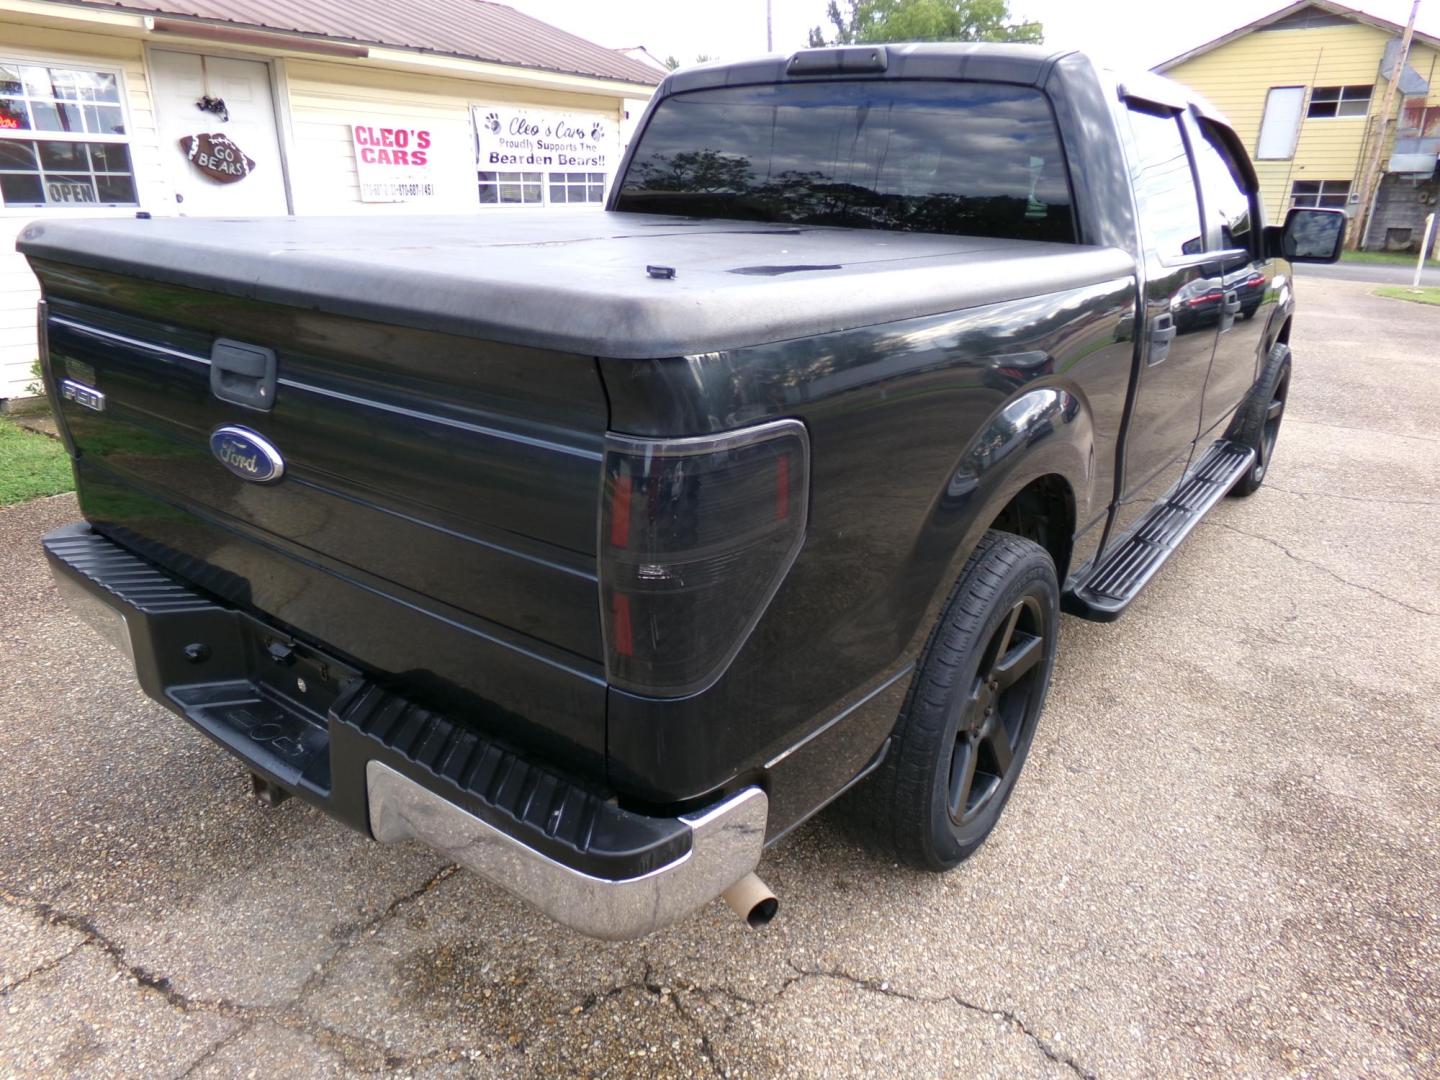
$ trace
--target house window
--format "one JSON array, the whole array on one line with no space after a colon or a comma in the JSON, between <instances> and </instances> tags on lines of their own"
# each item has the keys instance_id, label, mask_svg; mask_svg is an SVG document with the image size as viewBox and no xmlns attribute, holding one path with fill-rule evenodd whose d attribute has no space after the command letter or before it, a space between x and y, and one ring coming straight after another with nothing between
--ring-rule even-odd
<instances>
[{"instance_id":1,"label":"house window","mask_svg":"<svg viewBox=\"0 0 1440 1080\"><path fill-rule=\"evenodd\" d=\"M1287 159L1293 156L1299 131L1306 88L1299 86L1271 87L1268 93L1256 150L1256 159Z\"/></svg>"},{"instance_id":2,"label":"house window","mask_svg":"<svg viewBox=\"0 0 1440 1080\"><path fill-rule=\"evenodd\" d=\"M1368 113L1372 89L1370 85L1350 86L1316 87L1312 93L1307 111L1307 118L1364 117Z\"/></svg>"},{"instance_id":3,"label":"house window","mask_svg":"<svg viewBox=\"0 0 1440 1080\"><path fill-rule=\"evenodd\" d=\"M600 203L604 201L604 189L606 177L604 173L549 173L549 200L551 204L571 204Z\"/></svg>"},{"instance_id":4,"label":"house window","mask_svg":"<svg viewBox=\"0 0 1440 1080\"><path fill-rule=\"evenodd\" d=\"M527 205L541 205L544 201L542 178L544 174L537 172L504 172L478 171L479 197L481 204Z\"/></svg>"},{"instance_id":5,"label":"house window","mask_svg":"<svg viewBox=\"0 0 1440 1080\"><path fill-rule=\"evenodd\" d=\"M1339 209L1345 209L1348 203L1351 184L1350 180L1326 180L1324 181L1296 181L1292 184L1291 205L1295 207L1313 207Z\"/></svg>"},{"instance_id":6,"label":"house window","mask_svg":"<svg viewBox=\"0 0 1440 1080\"><path fill-rule=\"evenodd\" d=\"M41 66L0 59L0 206L11 207L137 205L137 194L117 76L108 72Z\"/></svg>"}]
</instances>

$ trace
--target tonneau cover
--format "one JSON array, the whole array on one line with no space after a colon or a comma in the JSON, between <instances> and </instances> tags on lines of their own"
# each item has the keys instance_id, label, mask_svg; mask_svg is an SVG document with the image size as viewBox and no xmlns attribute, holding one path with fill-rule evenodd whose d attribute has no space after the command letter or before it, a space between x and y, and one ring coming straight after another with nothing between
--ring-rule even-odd
<instances>
[{"instance_id":1,"label":"tonneau cover","mask_svg":"<svg viewBox=\"0 0 1440 1080\"><path fill-rule=\"evenodd\" d=\"M690 354L808 336L1072 288L1134 272L1130 255L1114 249L996 239L696 219L587 210L541 213L518 207L454 216L94 219L34 222L23 230L16 247L29 256L342 315L567 352L637 359ZM652 276L647 267L670 268L674 277Z\"/></svg>"}]
</instances>

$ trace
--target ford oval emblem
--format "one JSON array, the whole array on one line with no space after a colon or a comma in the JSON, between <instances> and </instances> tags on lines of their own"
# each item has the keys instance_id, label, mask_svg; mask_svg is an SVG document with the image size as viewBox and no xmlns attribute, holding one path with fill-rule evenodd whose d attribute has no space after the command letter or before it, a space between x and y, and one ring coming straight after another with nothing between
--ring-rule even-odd
<instances>
[{"instance_id":1,"label":"ford oval emblem","mask_svg":"<svg viewBox=\"0 0 1440 1080\"><path fill-rule=\"evenodd\" d=\"M285 466L283 458L273 445L252 430L236 426L224 426L215 430L210 437L210 446L213 454L229 471L244 480L259 483L274 482L283 475Z\"/></svg>"}]
</instances>

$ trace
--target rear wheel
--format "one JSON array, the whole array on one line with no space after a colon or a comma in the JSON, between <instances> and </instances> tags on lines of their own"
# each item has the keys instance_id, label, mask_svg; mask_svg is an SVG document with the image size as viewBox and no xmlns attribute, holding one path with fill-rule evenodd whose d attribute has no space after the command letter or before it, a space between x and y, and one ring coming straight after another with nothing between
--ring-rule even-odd
<instances>
[{"instance_id":1,"label":"rear wheel","mask_svg":"<svg viewBox=\"0 0 1440 1080\"><path fill-rule=\"evenodd\" d=\"M917 867L943 872L969 856L995 827L1024 764L1047 693L1058 633L1059 597L1054 562L1042 547L1017 535L987 532L965 567L927 647L892 737L892 747L879 771L858 790L855 810L885 853Z\"/></svg>"},{"instance_id":2,"label":"rear wheel","mask_svg":"<svg viewBox=\"0 0 1440 1080\"><path fill-rule=\"evenodd\" d=\"M1291 359L1289 346L1278 342L1271 350L1256 386L1232 425L1230 439L1237 444L1254 448L1256 452L1254 464L1235 484L1228 493L1233 496L1242 497L1250 495L1262 485L1271 463L1287 401L1291 372Z\"/></svg>"}]
</instances>

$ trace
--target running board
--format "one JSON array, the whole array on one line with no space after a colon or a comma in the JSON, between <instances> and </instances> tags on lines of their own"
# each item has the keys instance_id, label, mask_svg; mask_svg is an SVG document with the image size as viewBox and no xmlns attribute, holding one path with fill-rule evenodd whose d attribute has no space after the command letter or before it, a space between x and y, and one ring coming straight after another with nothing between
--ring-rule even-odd
<instances>
[{"instance_id":1,"label":"running board","mask_svg":"<svg viewBox=\"0 0 1440 1080\"><path fill-rule=\"evenodd\" d=\"M1208 511L1220 500L1253 464L1256 450L1222 440L1211 446L1196 468L1146 514L1132 535L1105 558L1080 586L1064 594L1063 609L1072 614L1096 621L1113 621L1123 612Z\"/></svg>"}]
</instances>

